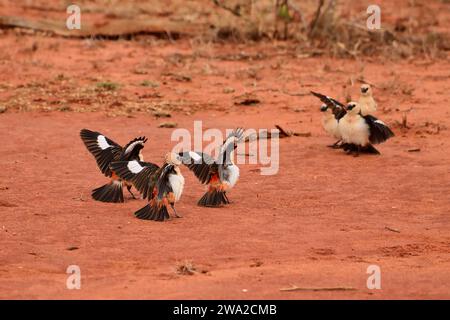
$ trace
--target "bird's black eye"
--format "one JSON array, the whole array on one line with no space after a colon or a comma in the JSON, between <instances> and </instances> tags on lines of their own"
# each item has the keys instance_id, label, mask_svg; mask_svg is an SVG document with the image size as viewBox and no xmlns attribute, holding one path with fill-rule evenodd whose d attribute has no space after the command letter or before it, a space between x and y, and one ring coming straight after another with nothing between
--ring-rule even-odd
<instances>
[{"instance_id":1,"label":"bird's black eye","mask_svg":"<svg viewBox=\"0 0 450 320\"><path fill-rule=\"evenodd\" d=\"M320 110L323 112L327 111L328 107L326 106L322 106Z\"/></svg>"}]
</instances>

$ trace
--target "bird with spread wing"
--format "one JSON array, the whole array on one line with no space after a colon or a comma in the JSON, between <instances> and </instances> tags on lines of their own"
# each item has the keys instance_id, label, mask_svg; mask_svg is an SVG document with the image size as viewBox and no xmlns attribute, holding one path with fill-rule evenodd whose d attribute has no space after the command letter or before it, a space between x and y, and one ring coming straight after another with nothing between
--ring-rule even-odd
<instances>
[{"instance_id":1,"label":"bird with spread wing","mask_svg":"<svg viewBox=\"0 0 450 320\"><path fill-rule=\"evenodd\" d=\"M143 137L139 137L132 140L123 147L118 144L99 132L92 131L87 129L82 129L80 132L80 136L87 149L94 157L101 172L107 177L111 178L110 182L92 191L92 196L95 200L105 202L122 203L124 200L122 186L125 185L129 193L135 198L134 194L131 191L131 184L128 183L119 178L113 170L111 170L110 165L113 161L122 161L139 160L143 161L143 157L141 151L144 147L147 138Z\"/></svg>"},{"instance_id":2,"label":"bird with spread wing","mask_svg":"<svg viewBox=\"0 0 450 320\"><path fill-rule=\"evenodd\" d=\"M230 203L226 193L235 186L239 177L239 169L233 160L234 152L238 143L242 141L244 130L239 128L229 134L220 148L218 158L214 160L211 156L201 152L188 151L179 154L183 162L194 174L201 183L207 185L208 189L198 202L198 206L211 207L218 207Z\"/></svg>"},{"instance_id":3,"label":"bird with spread wing","mask_svg":"<svg viewBox=\"0 0 450 320\"><path fill-rule=\"evenodd\" d=\"M148 204L139 210L135 212L135 216L140 219L147 220L164 221L170 218L168 207L170 206L174 212L176 218L182 217L175 211L175 204L180 198L182 194L185 182L180 170L181 160L178 154L170 152L165 157L164 164L160 167L152 163L137 161L120 161L111 163L111 168L122 179L131 183L142 194L143 198L148 200Z\"/></svg>"}]
</instances>

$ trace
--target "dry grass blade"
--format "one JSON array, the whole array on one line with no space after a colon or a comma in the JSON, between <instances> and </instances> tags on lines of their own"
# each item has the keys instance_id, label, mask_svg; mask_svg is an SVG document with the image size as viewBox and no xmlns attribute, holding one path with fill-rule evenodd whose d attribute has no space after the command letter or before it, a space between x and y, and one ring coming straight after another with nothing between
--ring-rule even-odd
<instances>
[{"instance_id":1,"label":"dry grass blade","mask_svg":"<svg viewBox=\"0 0 450 320\"><path fill-rule=\"evenodd\" d=\"M400 231L396 229L392 228L386 226L385 229L392 232L399 233L400 233Z\"/></svg>"},{"instance_id":2,"label":"dry grass blade","mask_svg":"<svg viewBox=\"0 0 450 320\"><path fill-rule=\"evenodd\" d=\"M241 17L242 15L240 10L240 6L238 5L233 8L227 6L222 3L218 0L212 0L215 5L229 12L238 17Z\"/></svg>"},{"instance_id":3,"label":"dry grass blade","mask_svg":"<svg viewBox=\"0 0 450 320\"><path fill-rule=\"evenodd\" d=\"M356 291L356 289L352 287L301 287L293 286L289 288L281 288L280 291L288 292L297 291L312 291L316 292L321 291Z\"/></svg>"}]
</instances>

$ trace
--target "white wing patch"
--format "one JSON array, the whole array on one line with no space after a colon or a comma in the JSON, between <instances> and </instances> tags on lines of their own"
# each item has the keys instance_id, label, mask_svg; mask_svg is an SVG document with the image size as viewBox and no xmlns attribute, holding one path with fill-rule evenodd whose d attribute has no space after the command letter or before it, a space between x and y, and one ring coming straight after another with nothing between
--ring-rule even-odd
<instances>
[{"instance_id":1,"label":"white wing patch","mask_svg":"<svg viewBox=\"0 0 450 320\"><path fill-rule=\"evenodd\" d=\"M174 174L170 174L169 177L169 182L171 186L175 197L175 201L178 201L181 197L183 190L185 182L184 177L180 174L181 175Z\"/></svg>"},{"instance_id":2,"label":"white wing patch","mask_svg":"<svg viewBox=\"0 0 450 320\"><path fill-rule=\"evenodd\" d=\"M387 125L383 122L384 121L379 120L377 120L374 122L385 126Z\"/></svg>"},{"instance_id":3,"label":"white wing patch","mask_svg":"<svg viewBox=\"0 0 450 320\"><path fill-rule=\"evenodd\" d=\"M127 147L125 151L125 154L127 154L131 152L135 147L136 145L141 144L141 145L143 144L142 141L137 141L135 142L134 142Z\"/></svg>"},{"instance_id":4,"label":"white wing patch","mask_svg":"<svg viewBox=\"0 0 450 320\"><path fill-rule=\"evenodd\" d=\"M102 150L104 150L110 147L111 147L106 140L105 136L101 135L100 134L97 138L97 142L99 146Z\"/></svg>"},{"instance_id":5,"label":"white wing patch","mask_svg":"<svg viewBox=\"0 0 450 320\"><path fill-rule=\"evenodd\" d=\"M196 160L196 162L201 160L201 156L199 156L196 152L190 151L189 150L189 155L195 162Z\"/></svg>"},{"instance_id":6,"label":"white wing patch","mask_svg":"<svg viewBox=\"0 0 450 320\"><path fill-rule=\"evenodd\" d=\"M130 161L127 166L130 172L136 174L140 172L144 169L138 162L139 161Z\"/></svg>"}]
</instances>

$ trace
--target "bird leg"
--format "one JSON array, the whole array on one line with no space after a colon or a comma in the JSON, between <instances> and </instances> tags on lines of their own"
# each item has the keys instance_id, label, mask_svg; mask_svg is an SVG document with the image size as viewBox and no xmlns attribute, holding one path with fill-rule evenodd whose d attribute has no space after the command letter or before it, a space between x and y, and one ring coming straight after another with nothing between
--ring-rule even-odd
<instances>
[{"instance_id":1,"label":"bird leg","mask_svg":"<svg viewBox=\"0 0 450 320\"><path fill-rule=\"evenodd\" d=\"M343 141L339 140L337 141L333 144L332 145L328 145L328 147L335 149L338 149L342 147L341 142Z\"/></svg>"},{"instance_id":2,"label":"bird leg","mask_svg":"<svg viewBox=\"0 0 450 320\"><path fill-rule=\"evenodd\" d=\"M230 202L227 196L226 197L226 193L224 193L224 197L228 205L229 203L230 205Z\"/></svg>"},{"instance_id":3,"label":"bird leg","mask_svg":"<svg viewBox=\"0 0 450 320\"><path fill-rule=\"evenodd\" d=\"M353 153L352 147L351 145L347 145L344 149L346 153L347 154L349 155Z\"/></svg>"},{"instance_id":4,"label":"bird leg","mask_svg":"<svg viewBox=\"0 0 450 320\"><path fill-rule=\"evenodd\" d=\"M137 199L133 193L131 191L132 186L131 185L127 185L127 189L128 191L131 195L133 199Z\"/></svg>"},{"instance_id":5,"label":"bird leg","mask_svg":"<svg viewBox=\"0 0 450 320\"><path fill-rule=\"evenodd\" d=\"M355 157L359 157L361 151L361 147L362 146L358 145L354 155L353 156Z\"/></svg>"},{"instance_id":6,"label":"bird leg","mask_svg":"<svg viewBox=\"0 0 450 320\"><path fill-rule=\"evenodd\" d=\"M180 215L178 215L173 203L169 204L171 205L171 207L173 210L176 218L182 218L182 216Z\"/></svg>"}]
</instances>

